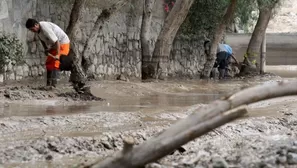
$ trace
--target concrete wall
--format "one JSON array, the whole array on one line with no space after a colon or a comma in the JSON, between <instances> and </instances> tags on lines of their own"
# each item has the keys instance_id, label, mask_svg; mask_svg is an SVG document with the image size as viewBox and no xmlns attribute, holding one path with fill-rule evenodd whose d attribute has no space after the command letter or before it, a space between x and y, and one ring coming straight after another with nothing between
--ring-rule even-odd
<instances>
[{"instance_id":1,"label":"concrete wall","mask_svg":"<svg viewBox=\"0 0 297 168\"><path fill-rule=\"evenodd\" d=\"M109 22L104 26L102 31L98 32L97 37L92 37L92 43L90 53L92 60L91 70L97 77L106 78L113 78L120 74L125 74L132 78L141 78L141 52L140 33L142 17L142 12L143 0L131 0L132 5L127 5L113 16ZM26 65L19 67L9 67L7 71L8 79L19 79L29 76L40 76L44 74L44 65L45 57L43 54L43 50L41 45L33 33L27 31L24 25L27 18L32 17L41 20L51 21L55 23L65 30L67 26L72 5L73 0L68 1L56 0L0 0L0 30L9 33L15 33L21 40L25 46L26 56ZM171 76L180 76L184 75L192 77L198 77L202 68L204 58L202 46L204 40L198 39L178 38L175 42L173 51L170 57L170 65L169 72ZM79 48L81 52L83 49L83 45L88 37L97 15L101 13L101 9L105 8L116 2L116 0L89 0L86 8L83 14L83 22L80 26L80 31L77 32L77 39L80 44ZM163 7L163 1L156 1L151 31L152 33L152 45L159 33L163 23L165 14Z\"/></svg>"}]
</instances>

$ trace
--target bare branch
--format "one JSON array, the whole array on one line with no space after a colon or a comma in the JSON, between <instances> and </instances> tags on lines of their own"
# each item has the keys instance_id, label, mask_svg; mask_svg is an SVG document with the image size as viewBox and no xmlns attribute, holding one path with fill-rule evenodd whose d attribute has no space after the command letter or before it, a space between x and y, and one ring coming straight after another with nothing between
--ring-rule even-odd
<instances>
[{"instance_id":1,"label":"bare branch","mask_svg":"<svg viewBox=\"0 0 297 168\"><path fill-rule=\"evenodd\" d=\"M247 113L246 108L246 104L254 103L263 100L284 96L297 95L297 81L291 82L277 82L265 84L243 90L233 95L222 100L218 100L211 103L206 107L198 109L199 110L185 119L179 121L164 132L158 136L147 141L140 145L133 148L129 151L124 153L119 151L114 157L106 159L99 163L92 166L94 168L113 168L117 167L126 168L133 168L140 167L157 160L165 156L181 146L198 137L222 125L242 116Z\"/></svg>"}]
</instances>

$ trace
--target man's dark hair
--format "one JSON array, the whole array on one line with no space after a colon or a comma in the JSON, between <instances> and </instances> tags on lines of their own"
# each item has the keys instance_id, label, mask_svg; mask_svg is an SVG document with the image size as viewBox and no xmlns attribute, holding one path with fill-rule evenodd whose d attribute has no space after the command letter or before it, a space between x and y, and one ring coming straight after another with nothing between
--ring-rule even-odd
<instances>
[{"instance_id":1,"label":"man's dark hair","mask_svg":"<svg viewBox=\"0 0 297 168\"><path fill-rule=\"evenodd\" d=\"M38 24L38 21L34 19L30 18L26 21L26 27L27 29L31 28L35 26L35 24Z\"/></svg>"}]
</instances>

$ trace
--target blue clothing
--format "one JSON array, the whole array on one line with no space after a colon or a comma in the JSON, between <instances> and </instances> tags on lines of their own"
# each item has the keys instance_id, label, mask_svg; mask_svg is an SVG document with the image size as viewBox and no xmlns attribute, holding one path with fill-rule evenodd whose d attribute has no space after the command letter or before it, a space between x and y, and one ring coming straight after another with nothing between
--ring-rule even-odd
<instances>
[{"instance_id":1,"label":"blue clothing","mask_svg":"<svg viewBox=\"0 0 297 168\"><path fill-rule=\"evenodd\" d=\"M229 45L225 44L224 45L224 46L228 54L232 55L232 51L233 52L231 47Z\"/></svg>"}]
</instances>

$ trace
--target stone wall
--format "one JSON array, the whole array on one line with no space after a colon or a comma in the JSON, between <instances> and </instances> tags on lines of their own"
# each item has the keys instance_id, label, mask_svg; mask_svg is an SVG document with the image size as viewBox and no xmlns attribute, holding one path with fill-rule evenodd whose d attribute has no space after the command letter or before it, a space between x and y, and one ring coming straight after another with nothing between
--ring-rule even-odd
<instances>
[{"instance_id":1,"label":"stone wall","mask_svg":"<svg viewBox=\"0 0 297 168\"><path fill-rule=\"evenodd\" d=\"M176 38L173 47L170 57L169 74L172 77L178 77L195 78L199 78L202 71L203 70L206 59L206 58L204 54L204 47L203 49L204 38L202 37L186 37L182 36Z\"/></svg>"},{"instance_id":2,"label":"stone wall","mask_svg":"<svg viewBox=\"0 0 297 168\"><path fill-rule=\"evenodd\" d=\"M89 54L92 62L90 69L98 78L113 79L120 74L124 74L132 78L141 79L141 52L140 35L142 16L142 11L143 1L135 0L131 0L131 5L127 5L113 16L110 20L95 37L91 37L92 43ZM44 66L45 58L42 47L38 40L33 33L27 31L24 25L27 18L32 17L38 20L52 21L65 30L67 26L73 1L51 0L0 0L0 30L9 33L15 33L19 39L23 42L26 53L26 64L19 67L14 67L10 66L6 69L7 79L21 79L25 77L43 76L45 71ZM171 76L189 76L193 77L198 76L203 67L204 59L201 39L192 39L181 37L175 40L174 47L170 59L170 65L169 72ZM83 49L83 45L86 41L98 14L102 11L100 10L109 6L117 0L90 0L87 5L84 11L82 21L76 39L79 43L79 49L81 53ZM152 45L159 33L163 23L165 14L163 8L162 1L157 1L155 8L151 31L152 33Z\"/></svg>"}]
</instances>

